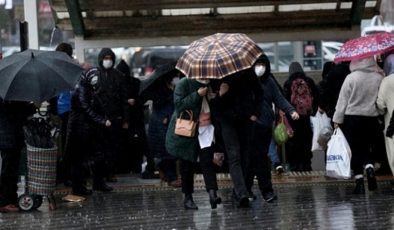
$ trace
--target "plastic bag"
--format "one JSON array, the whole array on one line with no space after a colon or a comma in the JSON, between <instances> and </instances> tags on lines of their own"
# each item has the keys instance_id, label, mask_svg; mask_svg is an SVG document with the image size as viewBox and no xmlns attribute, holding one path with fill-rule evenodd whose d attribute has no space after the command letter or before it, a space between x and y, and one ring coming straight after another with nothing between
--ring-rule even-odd
<instances>
[{"instance_id":1,"label":"plastic bag","mask_svg":"<svg viewBox=\"0 0 394 230\"><path fill-rule=\"evenodd\" d=\"M349 179L351 176L351 169L350 165L351 159L351 150L345 137L343 133L340 128L336 128L328 144L327 156L326 165L326 175L330 177L338 178L343 179Z\"/></svg>"},{"instance_id":2,"label":"plastic bag","mask_svg":"<svg viewBox=\"0 0 394 230\"><path fill-rule=\"evenodd\" d=\"M273 134L274 139L277 144L283 144L287 142L288 138L287 128L286 127L282 120L280 123L278 123L274 130L274 136Z\"/></svg>"},{"instance_id":3,"label":"plastic bag","mask_svg":"<svg viewBox=\"0 0 394 230\"><path fill-rule=\"evenodd\" d=\"M326 149L326 145L329 139L332 134L331 119L324 113L317 112L315 116L311 116L310 119L313 131L312 146L311 151L322 151Z\"/></svg>"}]
</instances>

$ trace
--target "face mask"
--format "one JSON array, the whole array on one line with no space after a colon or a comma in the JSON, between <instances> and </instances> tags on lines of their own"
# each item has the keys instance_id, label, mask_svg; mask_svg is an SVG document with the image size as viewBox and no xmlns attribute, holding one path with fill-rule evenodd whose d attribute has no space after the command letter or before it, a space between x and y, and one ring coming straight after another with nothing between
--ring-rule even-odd
<instances>
[{"instance_id":1,"label":"face mask","mask_svg":"<svg viewBox=\"0 0 394 230\"><path fill-rule=\"evenodd\" d=\"M256 76L260 77L264 75L262 74L264 74L266 69L265 70L265 66L261 65L256 65L254 69Z\"/></svg>"},{"instance_id":2,"label":"face mask","mask_svg":"<svg viewBox=\"0 0 394 230\"><path fill-rule=\"evenodd\" d=\"M204 80L200 79L196 79L196 81L202 84L209 84L210 80L208 79Z\"/></svg>"},{"instance_id":3,"label":"face mask","mask_svg":"<svg viewBox=\"0 0 394 230\"><path fill-rule=\"evenodd\" d=\"M172 79L171 83L172 85L176 85L179 80L180 80L179 77L176 77Z\"/></svg>"},{"instance_id":4,"label":"face mask","mask_svg":"<svg viewBox=\"0 0 394 230\"><path fill-rule=\"evenodd\" d=\"M106 70L107 69L111 68L113 64L112 60L105 59L104 61L103 59L103 66Z\"/></svg>"}]
</instances>

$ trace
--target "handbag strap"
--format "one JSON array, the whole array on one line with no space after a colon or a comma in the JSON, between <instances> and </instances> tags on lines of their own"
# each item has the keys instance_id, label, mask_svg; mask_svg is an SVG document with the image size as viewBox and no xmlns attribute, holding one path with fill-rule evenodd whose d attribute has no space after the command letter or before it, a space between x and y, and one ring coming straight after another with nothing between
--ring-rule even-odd
<instances>
[{"instance_id":1,"label":"handbag strap","mask_svg":"<svg viewBox=\"0 0 394 230\"><path fill-rule=\"evenodd\" d=\"M183 112L186 112L189 116L189 120L192 121L193 119L193 111L191 110L186 110L182 112L181 112L178 118L182 118Z\"/></svg>"}]
</instances>

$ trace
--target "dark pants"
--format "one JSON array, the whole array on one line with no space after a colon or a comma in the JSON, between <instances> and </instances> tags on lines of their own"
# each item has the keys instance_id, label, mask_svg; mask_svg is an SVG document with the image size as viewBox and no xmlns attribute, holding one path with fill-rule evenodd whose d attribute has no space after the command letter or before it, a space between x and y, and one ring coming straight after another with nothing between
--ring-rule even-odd
<instances>
[{"instance_id":1,"label":"dark pants","mask_svg":"<svg viewBox=\"0 0 394 230\"><path fill-rule=\"evenodd\" d=\"M299 120L295 120L289 119L290 124L294 131L294 136L287 141L286 146L286 159L289 164L291 171L312 171L311 165L312 151L311 153L312 142L312 138L313 134L310 123L310 116L301 116Z\"/></svg>"},{"instance_id":2,"label":"dark pants","mask_svg":"<svg viewBox=\"0 0 394 230\"><path fill-rule=\"evenodd\" d=\"M234 122L223 119L220 119L221 130L227 156L230 174L232 179L235 195L239 198L248 196L248 191L247 191L245 183L241 165L241 152L240 139L241 135L237 131L237 125L234 124Z\"/></svg>"},{"instance_id":3,"label":"dark pants","mask_svg":"<svg viewBox=\"0 0 394 230\"><path fill-rule=\"evenodd\" d=\"M22 148L15 148L11 149L1 150L2 164L1 172L0 191L0 206L11 204L17 204L17 192L18 172Z\"/></svg>"},{"instance_id":4,"label":"dark pants","mask_svg":"<svg viewBox=\"0 0 394 230\"><path fill-rule=\"evenodd\" d=\"M212 161L213 157L213 148L211 147L198 150L198 155L200 159L200 164L206 188L207 191L212 190L216 190L218 189L215 169L214 165ZM190 161L184 160L181 159L181 164L180 168L181 172L182 190L183 194L192 194L194 191L194 163Z\"/></svg>"},{"instance_id":5,"label":"dark pants","mask_svg":"<svg viewBox=\"0 0 394 230\"><path fill-rule=\"evenodd\" d=\"M163 172L165 177L169 183L170 182L173 181L177 179L176 168L176 160L174 159L165 159L161 161L160 162L158 166Z\"/></svg>"},{"instance_id":6,"label":"dark pants","mask_svg":"<svg viewBox=\"0 0 394 230\"><path fill-rule=\"evenodd\" d=\"M247 164L245 166L245 180L248 191L250 192L253 185L253 179L256 174L258 181L260 190L263 194L269 192L273 191L271 179L270 160L269 162L268 156L269 146L271 141L272 135L272 128L266 128L262 127L255 123L252 128L251 136L251 140L248 151L246 156L245 156Z\"/></svg>"},{"instance_id":7,"label":"dark pants","mask_svg":"<svg viewBox=\"0 0 394 230\"><path fill-rule=\"evenodd\" d=\"M374 164L374 157L371 150L373 146L374 141L374 137L378 135L379 130L379 126L378 122L377 117L356 116L350 115L346 115L343 123L341 127L352 152L351 165L355 175L363 174L364 165L369 164Z\"/></svg>"}]
</instances>

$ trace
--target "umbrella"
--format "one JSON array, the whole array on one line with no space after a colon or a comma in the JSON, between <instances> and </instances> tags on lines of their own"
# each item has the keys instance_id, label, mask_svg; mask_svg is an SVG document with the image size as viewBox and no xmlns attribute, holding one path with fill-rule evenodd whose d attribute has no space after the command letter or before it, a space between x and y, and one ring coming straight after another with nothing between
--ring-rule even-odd
<instances>
[{"instance_id":1,"label":"umbrella","mask_svg":"<svg viewBox=\"0 0 394 230\"><path fill-rule=\"evenodd\" d=\"M164 65L163 65L155 69L153 73L149 75L146 79L141 81L141 83L139 93L140 95L154 88L154 87L159 81L161 79L168 77L172 77L177 71L175 68L175 63L169 63Z\"/></svg>"},{"instance_id":2,"label":"umbrella","mask_svg":"<svg viewBox=\"0 0 394 230\"><path fill-rule=\"evenodd\" d=\"M244 34L238 33L217 33L212 35L202 38L191 43L189 47L179 59L177 63L176 68L182 72L186 77L197 79L201 78L220 79L226 76L251 67L257 59L264 52L257 44Z\"/></svg>"},{"instance_id":3,"label":"umbrella","mask_svg":"<svg viewBox=\"0 0 394 230\"><path fill-rule=\"evenodd\" d=\"M394 49L394 34L384 32L382 33L378 33L371 35L361 37L347 41L341 48L336 55L334 59L335 62L349 61L361 59L375 55L387 52Z\"/></svg>"},{"instance_id":4,"label":"umbrella","mask_svg":"<svg viewBox=\"0 0 394 230\"><path fill-rule=\"evenodd\" d=\"M41 102L73 88L82 73L83 69L69 57L66 53L57 51L49 51L27 50L22 52L15 54L5 58L0 61L0 97L5 100L30 101Z\"/></svg>"}]
</instances>

